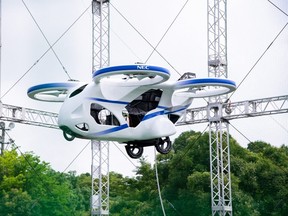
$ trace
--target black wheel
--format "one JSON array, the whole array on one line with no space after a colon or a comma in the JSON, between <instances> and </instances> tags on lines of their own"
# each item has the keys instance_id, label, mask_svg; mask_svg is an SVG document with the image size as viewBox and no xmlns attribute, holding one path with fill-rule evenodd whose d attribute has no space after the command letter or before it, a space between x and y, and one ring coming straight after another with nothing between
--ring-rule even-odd
<instances>
[{"instance_id":1,"label":"black wheel","mask_svg":"<svg viewBox=\"0 0 288 216\"><path fill-rule=\"evenodd\" d=\"M172 147L172 145L169 137L166 137L164 140L160 138L158 143L155 144L155 147L158 152L162 154L167 154L171 151Z\"/></svg>"},{"instance_id":2,"label":"black wheel","mask_svg":"<svg viewBox=\"0 0 288 216\"><path fill-rule=\"evenodd\" d=\"M76 138L75 137L69 134L64 131L63 130L63 135L66 140L68 141L72 141Z\"/></svg>"},{"instance_id":3,"label":"black wheel","mask_svg":"<svg viewBox=\"0 0 288 216\"><path fill-rule=\"evenodd\" d=\"M141 157L143 153L143 147L138 146L134 144L128 144L125 146L127 154L132 158L135 159L137 159Z\"/></svg>"}]
</instances>

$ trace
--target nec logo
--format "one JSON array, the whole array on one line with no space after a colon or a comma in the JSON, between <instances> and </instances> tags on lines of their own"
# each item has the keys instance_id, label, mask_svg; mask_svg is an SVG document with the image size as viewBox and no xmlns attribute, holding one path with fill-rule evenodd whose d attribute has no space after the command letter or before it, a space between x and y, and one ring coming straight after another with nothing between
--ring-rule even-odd
<instances>
[{"instance_id":1,"label":"nec logo","mask_svg":"<svg viewBox=\"0 0 288 216\"><path fill-rule=\"evenodd\" d=\"M149 70L149 66L145 65L137 65L137 69L142 70Z\"/></svg>"}]
</instances>

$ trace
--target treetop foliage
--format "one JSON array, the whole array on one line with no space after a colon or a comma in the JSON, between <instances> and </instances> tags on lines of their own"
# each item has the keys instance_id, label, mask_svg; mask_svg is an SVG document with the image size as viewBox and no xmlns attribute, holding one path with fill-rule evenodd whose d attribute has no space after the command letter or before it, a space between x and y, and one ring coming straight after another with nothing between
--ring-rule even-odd
<instances>
[{"instance_id":1,"label":"treetop foliage","mask_svg":"<svg viewBox=\"0 0 288 216\"><path fill-rule=\"evenodd\" d=\"M18 215L41 215L45 216L56 215L77 215L81 216L90 215L91 177L89 173L78 175L73 171L62 173L54 171L48 163L41 161L39 157L30 152L19 155L16 149L9 151L5 151L0 160L0 209L1 215L9 216ZM267 143L259 141L249 143L247 148L242 147L230 136L230 144L233 211L233 215L240 216L245 215L258 216L279 216L288 215L288 146L274 147ZM157 156L157 167L164 207L167 216L172 215L194 215L201 216L211 215L210 161L209 154L209 134L191 131L182 134L174 141L173 150L170 154ZM110 216L116 216L163 216L158 193L155 172L155 166L147 162L144 158L140 158L140 164L136 169L134 177L125 177L118 173L110 172Z\"/></svg>"}]
</instances>

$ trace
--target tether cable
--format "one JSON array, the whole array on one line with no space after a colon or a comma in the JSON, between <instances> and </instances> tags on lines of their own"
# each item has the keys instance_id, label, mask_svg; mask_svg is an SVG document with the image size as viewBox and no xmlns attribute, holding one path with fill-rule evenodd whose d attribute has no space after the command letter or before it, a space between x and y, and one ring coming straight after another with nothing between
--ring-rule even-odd
<instances>
[{"instance_id":1,"label":"tether cable","mask_svg":"<svg viewBox=\"0 0 288 216\"><path fill-rule=\"evenodd\" d=\"M189 0L187 0L182 7L172 22L169 26L168 28L163 35L157 44L153 49L152 51L146 60L145 63L146 64L147 62L156 50L157 48L160 44L164 38L167 34L168 32L171 28L179 16L180 15L187 4ZM181 76L182 75L178 73L178 72L177 70L176 72Z\"/></svg>"},{"instance_id":2,"label":"tether cable","mask_svg":"<svg viewBox=\"0 0 288 216\"><path fill-rule=\"evenodd\" d=\"M288 25L288 21L276 36L273 40L268 46L262 54L257 60L252 67L241 81L234 92L230 95L228 99L230 99L243 83L253 70L259 62L270 48L272 45L280 35L287 26Z\"/></svg>"},{"instance_id":3,"label":"tether cable","mask_svg":"<svg viewBox=\"0 0 288 216\"><path fill-rule=\"evenodd\" d=\"M48 184L45 181L39 174L37 169L36 169L38 165L39 165L41 161L38 161L35 165L35 166L32 165L25 154L21 151L19 146L14 142L13 144L14 144L16 148L20 153L24 159L26 163L30 166L31 170L34 174L39 180L43 185L43 187L47 192L53 199L53 202L57 202L55 195L51 192L51 189L50 189ZM38 197L37 200L36 198L30 209L33 209L38 202L42 199L42 197ZM6 131L6 133L9 137L10 138L9 134ZM75 215L74 211L72 214Z\"/></svg>"},{"instance_id":4,"label":"tether cable","mask_svg":"<svg viewBox=\"0 0 288 216\"><path fill-rule=\"evenodd\" d=\"M230 125L240 134L248 141L251 143L253 142L239 130L229 122L229 126Z\"/></svg>"},{"instance_id":5,"label":"tether cable","mask_svg":"<svg viewBox=\"0 0 288 216\"><path fill-rule=\"evenodd\" d=\"M206 131L208 129L209 125L209 123L204 130L198 135L196 139L193 143L196 143ZM192 145L190 145L190 146L186 151L181 157L181 158L185 158L184 157L189 151L192 147Z\"/></svg>"},{"instance_id":6,"label":"tether cable","mask_svg":"<svg viewBox=\"0 0 288 216\"><path fill-rule=\"evenodd\" d=\"M164 216L166 216L165 210L164 208L163 201L162 199L160 186L158 173L157 162L157 157L156 150L154 147L154 155L155 169L155 173L157 185L158 193L159 197L162 210Z\"/></svg>"},{"instance_id":7,"label":"tether cable","mask_svg":"<svg viewBox=\"0 0 288 216\"><path fill-rule=\"evenodd\" d=\"M63 32L61 36L44 52L38 59L16 82L1 96L0 100L2 100L16 85L31 71L34 66L38 64L41 59L51 50L51 48L55 46L63 37L75 24L88 10L91 6L90 4L80 15L67 29L67 30Z\"/></svg>"},{"instance_id":8,"label":"tether cable","mask_svg":"<svg viewBox=\"0 0 288 216\"><path fill-rule=\"evenodd\" d=\"M64 171L61 172L64 173L67 169L68 171L68 169L80 155L87 147L91 142L89 141L81 150L74 158L64 170Z\"/></svg>"},{"instance_id":9,"label":"tether cable","mask_svg":"<svg viewBox=\"0 0 288 216\"><path fill-rule=\"evenodd\" d=\"M164 61L180 75L181 75L171 63L157 50L155 48L144 36L124 15L110 2L110 4L123 19L134 29L147 44L161 57Z\"/></svg>"},{"instance_id":10,"label":"tether cable","mask_svg":"<svg viewBox=\"0 0 288 216\"><path fill-rule=\"evenodd\" d=\"M32 13L29 9L25 2L23 1L25 0L22 0L22 2L30 15L34 22L44 38L47 43L54 54L58 61L62 67L64 71L70 80L71 80L71 78L68 72L64 66L62 62L59 58L55 51L51 45L49 41L45 35L43 31L37 22Z\"/></svg>"},{"instance_id":11,"label":"tether cable","mask_svg":"<svg viewBox=\"0 0 288 216\"><path fill-rule=\"evenodd\" d=\"M127 154L124 153L118 146L116 142L112 141L111 141L114 145L126 158L136 169L137 167L131 160L127 155Z\"/></svg>"},{"instance_id":12,"label":"tether cable","mask_svg":"<svg viewBox=\"0 0 288 216\"><path fill-rule=\"evenodd\" d=\"M285 12L275 4L269 0L267 1L269 2L274 6L280 11L287 16L288 16L288 14Z\"/></svg>"}]
</instances>

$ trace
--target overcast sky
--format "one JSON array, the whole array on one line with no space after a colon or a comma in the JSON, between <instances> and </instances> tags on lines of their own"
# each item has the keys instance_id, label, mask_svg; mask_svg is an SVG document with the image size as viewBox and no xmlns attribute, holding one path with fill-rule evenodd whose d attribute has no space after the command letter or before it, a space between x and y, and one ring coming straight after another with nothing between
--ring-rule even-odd
<instances>
[{"instance_id":1,"label":"overcast sky","mask_svg":"<svg viewBox=\"0 0 288 216\"><path fill-rule=\"evenodd\" d=\"M73 79L84 81L91 81L92 65L92 40L91 9L89 0L24 0L2 0L2 15L1 38L2 42L1 75L1 87L2 103L49 111L58 112L60 105L35 101L30 99L26 94L28 88L33 85L50 82L59 82L68 80L65 69ZM153 50L147 43L126 21L123 16L152 44L156 45L187 0L174 1L170 0L112 0L111 14L111 65L130 64L137 62L145 62ZM228 2L228 76L237 83L241 81L288 21L288 17L267 0L234 0ZM175 69L181 74L188 71L196 73L198 77L206 77L208 73L207 64L207 2L190 0L158 47L158 51L168 60L169 65L155 52L147 63L166 67L171 70L172 79L179 79ZM83 148L88 145L68 170L75 170L79 173L90 172L91 156L91 150L88 140L65 141L60 130L49 129L17 124L15 128L8 133L20 148L22 152L31 151L38 155L55 169L62 172ZM238 101L284 95L288 95L288 73L287 69L288 51L288 27L286 27L233 96L232 101ZM230 123L251 141L262 140L277 146L288 143L288 113L280 115L234 120ZM120 150L125 151L124 145L111 144L110 151L110 170L131 176L135 167ZM85 13L57 43L53 48L62 63L60 64L51 50L44 57L40 58L49 47L25 6L24 2L48 40L52 45L87 8ZM236 138L241 145L245 147L249 141L234 129L230 128L231 135ZM201 124L178 128L179 132L185 130L203 131L207 124ZM288 14L288 0L273 0L284 12ZM154 149L150 147L143 151L149 161L154 161ZM25 72L27 74L6 94L9 89ZM203 100L199 99L191 106L196 107L203 104ZM138 164L134 159L133 164Z\"/></svg>"}]
</instances>

